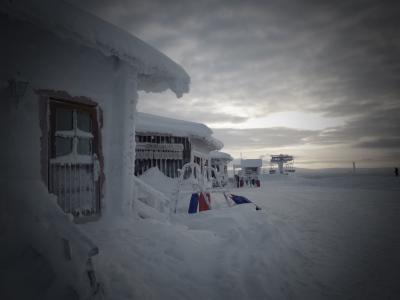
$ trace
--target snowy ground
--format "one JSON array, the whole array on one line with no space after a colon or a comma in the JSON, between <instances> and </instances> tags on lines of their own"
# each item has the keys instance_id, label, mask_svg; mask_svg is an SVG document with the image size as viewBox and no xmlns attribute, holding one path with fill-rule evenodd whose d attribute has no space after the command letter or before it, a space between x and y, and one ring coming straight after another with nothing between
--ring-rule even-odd
<instances>
[{"instance_id":1,"label":"snowy ground","mask_svg":"<svg viewBox=\"0 0 400 300\"><path fill-rule=\"evenodd\" d=\"M399 275L400 265L400 179L387 176L305 173L292 176L269 175L265 177L261 189L247 188L231 192L246 196L263 208L258 212L250 205L222 208L193 215L179 214L173 216L169 222L146 219L137 219L110 225L106 220L83 225L83 229L93 238L100 248L100 253L95 262L107 296L111 299L227 299L398 299L400 295Z\"/></svg>"}]
</instances>

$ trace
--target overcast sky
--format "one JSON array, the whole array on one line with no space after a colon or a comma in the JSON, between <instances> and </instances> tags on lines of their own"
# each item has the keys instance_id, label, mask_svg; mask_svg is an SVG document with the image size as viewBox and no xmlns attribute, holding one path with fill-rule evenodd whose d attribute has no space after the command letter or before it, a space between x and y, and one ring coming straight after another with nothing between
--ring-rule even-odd
<instances>
[{"instance_id":1,"label":"overcast sky","mask_svg":"<svg viewBox=\"0 0 400 300\"><path fill-rule=\"evenodd\" d=\"M284 152L295 155L298 165L304 167L351 167L352 160L363 167L400 165L400 1L287 1L283 0L269 1L152 1L115 0L87 1L69 0L73 3L130 32L161 51L183 66L191 77L191 92L179 100L170 92L159 94L140 94L138 110L160 115L205 123L214 130L215 136L225 142L224 150L236 157L255 158Z\"/></svg>"}]
</instances>

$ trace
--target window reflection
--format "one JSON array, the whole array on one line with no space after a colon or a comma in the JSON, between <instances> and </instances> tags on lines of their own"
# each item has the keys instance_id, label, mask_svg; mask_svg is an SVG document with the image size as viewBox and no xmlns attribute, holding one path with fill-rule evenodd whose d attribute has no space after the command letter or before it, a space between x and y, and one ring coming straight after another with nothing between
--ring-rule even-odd
<instances>
[{"instance_id":1,"label":"window reflection","mask_svg":"<svg viewBox=\"0 0 400 300\"><path fill-rule=\"evenodd\" d=\"M56 130L72 130L73 128L73 110L69 109L61 108L57 108L56 111Z\"/></svg>"},{"instance_id":2,"label":"window reflection","mask_svg":"<svg viewBox=\"0 0 400 300\"><path fill-rule=\"evenodd\" d=\"M72 147L73 143L72 142L72 138L58 137L57 136L55 140L56 156L61 156L70 154L72 151Z\"/></svg>"},{"instance_id":3,"label":"window reflection","mask_svg":"<svg viewBox=\"0 0 400 300\"><path fill-rule=\"evenodd\" d=\"M78 154L85 155L90 155L92 152L92 140L87 138L78 138L78 145L77 150Z\"/></svg>"},{"instance_id":4,"label":"window reflection","mask_svg":"<svg viewBox=\"0 0 400 300\"><path fill-rule=\"evenodd\" d=\"M89 113L87 112L79 111L77 114L77 125L79 129L87 132L91 132L92 128L91 127L91 117Z\"/></svg>"}]
</instances>

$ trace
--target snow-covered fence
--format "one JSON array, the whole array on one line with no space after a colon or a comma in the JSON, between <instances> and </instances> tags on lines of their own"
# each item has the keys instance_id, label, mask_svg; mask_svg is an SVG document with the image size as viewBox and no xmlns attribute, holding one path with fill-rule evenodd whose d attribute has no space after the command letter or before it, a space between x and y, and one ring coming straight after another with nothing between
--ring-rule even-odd
<instances>
[{"instance_id":1,"label":"snow-covered fence","mask_svg":"<svg viewBox=\"0 0 400 300\"><path fill-rule=\"evenodd\" d=\"M186 203L190 197L194 193L222 193L226 191L226 190L222 188L222 180L219 175L216 169L210 166L205 166L202 171L201 166L196 163L191 162L184 165L181 170L178 185L178 190L175 199L174 208L173 210L175 213L179 211L186 211ZM178 207L182 204L179 203L183 203L183 207ZM215 183L221 188L217 188ZM208 204L211 209L210 202ZM214 174L214 177L211 175Z\"/></svg>"},{"instance_id":2,"label":"snow-covered fence","mask_svg":"<svg viewBox=\"0 0 400 300\"><path fill-rule=\"evenodd\" d=\"M179 191L184 186L191 186L192 191L205 191L211 190L215 186L222 186L222 179L216 169L210 166L204 166L203 169L196 163L191 162L184 165L180 171L179 184Z\"/></svg>"},{"instance_id":3,"label":"snow-covered fence","mask_svg":"<svg viewBox=\"0 0 400 300\"><path fill-rule=\"evenodd\" d=\"M77 218L93 215L97 215L99 212L98 196L96 187L95 174L95 167L93 163L78 163L74 164L70 163L59 163L51 161L49 169L50 177L49 188L50 192L56 195L58 200L58 203L65 213L70 213Z\"/></svg>"}]
</instances>

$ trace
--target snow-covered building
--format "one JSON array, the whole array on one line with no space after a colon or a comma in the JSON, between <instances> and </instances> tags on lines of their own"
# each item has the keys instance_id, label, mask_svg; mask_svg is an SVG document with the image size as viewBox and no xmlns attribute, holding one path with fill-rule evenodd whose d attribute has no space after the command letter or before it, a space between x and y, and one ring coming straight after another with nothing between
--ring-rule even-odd
<instances>
[{"instance_id":1,"label":"snow-covered building","mask_svg":"<svg viewBox=\"0 0 400 300\"><path fill-rule=\"evenodd\" d=\"M245 176L257 176L261 174L262 163L262 159L242 159L241 162L241 171L244 177Z\"/></svg>"},{"instance_id":2,"label":"snow-covered building","mask_svg":"<svg viewBox=\"0 0 400 300\"><path fill-rule=\"evenodd\" d=\"M242 159L240 165L234 165L234 173L237 187L242 187L244 184L249 185L255 185L260 186L260 179L259 177L261 173L262 165L262 159ZM237 166L239 169L237 173L237 175L235 169Z\"/></svg>"},{"instance_id":3,"label":"snow-covered building","mask_svg":"<svg viewBox=\"0 0 400 300\"><path fill-rule=\"evenodd\" d=\"M210 156L210 151L221 149L224 144L212 136L212 130L203 124L175 119L144 113L138 113L136 123L136 148L135 175L140 175L147 170L153 167L156 167L167 176L174 178L179 176L179 171L185 163L194 162L200 165L201 168L211 165Z\"/></svg>"},{"instance_id":4,"label":"snow-covered building","mask_svg":"<svg viewBox=\"0 0 400 300\"><path fill-rule=\"evenodd\" d=\"M20 221L21 229L32 220L33 227L42 225L43 235L32 239L31 245L55 266L66 264L61 277L81 282L81 273L73 275L71 260L85 268L89 256L97 253L96 247L76 229L65 213L71 214L76 222L95 220L103 216L121 216L130 212L135 195L134 174L135 140L135 115L138 91L159 92L170 89L179 97L188 91L190 78L182 68L167 57L139 39L108 23L63 1L39 0L22 1L2 1L0 5L0 97L1 159L0 164L2 190L5 196L0 200L9 203L1 207L0 228L6 228L1 223L7 220ZM84 273L85 279L92 281L89 274Z\"/></svg>"},{"instance_id":5,"label":"snow-covered building","mask_svg":"<svg viewBox=\"0 0 400 300\"><path fill-rule=\"evenodd\" d=\"M211 162L211 166L215 169L217 173L217 177L221 180L222 185L226 185L228 182L228 165L233 159L233 157L229 154L224 152L218 151L212 151L210 154Z\"/></svg>"}]
</instances>

